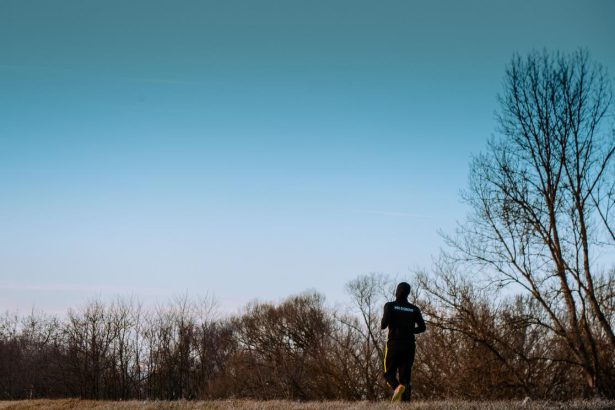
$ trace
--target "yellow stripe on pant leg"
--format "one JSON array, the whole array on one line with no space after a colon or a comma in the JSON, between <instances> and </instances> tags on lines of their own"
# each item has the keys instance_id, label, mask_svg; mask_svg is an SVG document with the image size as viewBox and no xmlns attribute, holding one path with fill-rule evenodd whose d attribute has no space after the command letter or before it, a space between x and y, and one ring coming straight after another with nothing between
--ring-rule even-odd
<instances>
[{"instance_id":1,"label":"yellow stripe on pant leg","mask_svg":"<svg viewBox=\"0 0 615 410\"><path fill-rule=\"evenodd\" d=\"M387 359L388 347L386 343L385 345L384 362L384 372L385 374L387 372L387 368L386 363Z\"/></svg>"}]
</instances>

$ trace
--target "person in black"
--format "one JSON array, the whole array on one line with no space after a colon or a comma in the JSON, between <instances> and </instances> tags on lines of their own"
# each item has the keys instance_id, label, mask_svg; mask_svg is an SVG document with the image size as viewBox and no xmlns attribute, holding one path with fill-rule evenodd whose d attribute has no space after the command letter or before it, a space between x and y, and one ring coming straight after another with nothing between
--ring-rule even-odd
<instances>
[{"instance_id":1,"label":"person in black","mask_svg":"<svg viewBox=\"0 0 615 410\"><path fill-rule=\"evenodd\" d=\"M387 382L395 391L392 401L409 400L411 393L411 372L415 355L415 334L423 333L426 329L424 320L418 307L409 303L407 299L410 292L410 284L401 281L396 288L396 301L385 303L381 326L382 330L388 328L388 336L384 356L384 377ZM396 378L399 370L399 380Z\"/></svg>"}]
</instances>

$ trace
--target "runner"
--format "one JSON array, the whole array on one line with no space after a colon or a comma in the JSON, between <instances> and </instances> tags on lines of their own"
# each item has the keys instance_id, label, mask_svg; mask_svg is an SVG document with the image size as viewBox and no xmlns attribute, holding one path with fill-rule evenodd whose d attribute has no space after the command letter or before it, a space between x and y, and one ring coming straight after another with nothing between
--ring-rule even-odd
<instances>
[{"instance_id":1,"label":"runner","mask_svg":"<svg viewBox=\"0 0 615 410\"><path fill-rule=\"evenodd\" d=\"M426 326L418 307L409 303L407 298L410 293L410 284L401 281L396 288L396 301L385 303L383 317L381 323L382 330L388 328L388 335L384 357L384 378L394 391L392 401L409 401L411 394L411 372L415 356L415 335L426 331ZM399 370L399 380L396 376Z\"/></svg>"}]
</instances>

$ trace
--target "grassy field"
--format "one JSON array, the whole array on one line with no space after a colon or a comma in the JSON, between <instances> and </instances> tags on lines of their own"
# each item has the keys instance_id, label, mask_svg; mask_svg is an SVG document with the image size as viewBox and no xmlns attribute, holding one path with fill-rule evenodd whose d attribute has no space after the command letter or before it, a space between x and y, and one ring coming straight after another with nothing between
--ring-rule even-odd
<instances>
[{"instance_id":1,"label":"grassy field","mask_svg":"<svg viewBox=\"0 0 615 410\"><path fill-rule=\"evenodd\" d=\"M517 401L491 401L479 402L457 401L419 401L406 404L394 404L383 402L343 402L339 401L323 402L260 401L236 400L214 401L179 401L175 402L161 401L128 401L122 402L100 401L85 401L74 399L68 400L35 400L13 401L0 401L0 410L20 410L49 409L53 410L78 409L94 409L101 410L105 409L122 410L159 410L166 409L189 410L263 410L267 409L278 410L286 409L299 410L383 409L397 409L402 408L426 410L515 410L564 409L587 410L600 410L615 409L615 401L575 401L571 402Z\"/></svg>"}]
</instances>

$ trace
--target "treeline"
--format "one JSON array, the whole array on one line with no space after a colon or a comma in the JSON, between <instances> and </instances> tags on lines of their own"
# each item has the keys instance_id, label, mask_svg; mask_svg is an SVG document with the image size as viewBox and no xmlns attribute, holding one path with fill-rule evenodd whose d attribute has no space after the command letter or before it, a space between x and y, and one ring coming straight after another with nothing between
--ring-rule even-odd
<instances>
[{"instance_id":1,"label":"treeline","mask_svg":"<svg viewBox=\"0 0 615 410\"><path fill-rule=\"evenodd\" d=\"M385 333L378 329L382 306L392 293L393 282L383 275L365 275L347 284L353 305L343 309L329 307L320 294L308 293L291 297L278 304L254 302L246 306L243 313L232 317L217 318L210 299L195 301L184 296L165 306L147 309L134 300L117 300L112 303L91 302L79 310L70 310L64 319L37 313L21 317L5 313L0 322L0 399L77 397L89 399L209 399L232 398L312 400L376 400L389 396L382 377L382 362ZM413 389L417 398L501 399L529 397L560 400L597 394L586 386L582 370L563 339L549 330L538 306L528 297L501 298L480 289L450 272L435 276L418 275L413 279L414 300L422 308L428 323L428 331L418 337L418 350L413 375ZM615 355L607 340L597 339L603 376L599 395L615 398ZM612 274L609 291L615 290ZM611 299L610 321L614 319Z\"/></svg>"}]
</instances>

